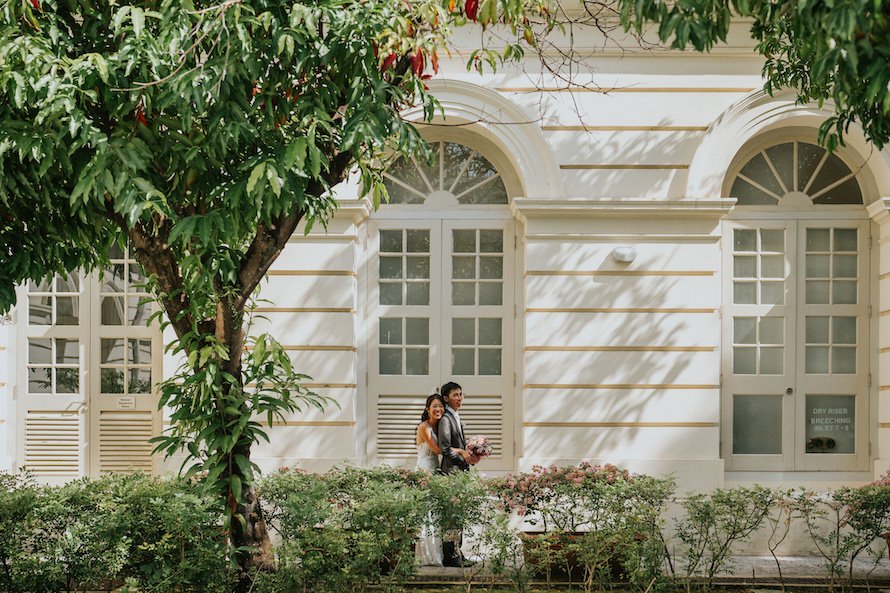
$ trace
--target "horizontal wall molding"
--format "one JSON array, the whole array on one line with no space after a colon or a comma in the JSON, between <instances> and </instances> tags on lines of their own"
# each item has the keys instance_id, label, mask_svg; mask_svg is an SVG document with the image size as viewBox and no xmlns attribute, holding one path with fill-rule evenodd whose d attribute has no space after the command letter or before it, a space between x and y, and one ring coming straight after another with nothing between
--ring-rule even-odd
<instances>
[{"instance_id":1,"label":"horizontal wall molding","mask_svg":"<svg viewBox=\"0 0 890 593\"><path fill-rule=\"evenodd\" d=\"M883 347L879 349L880 354L881 353L890 353L890 347Z\"/></svg>"},{"instance_id":2,"label":"horizontal wall molding","mask_svg":"<svg viewBox=\"0 0 890 593\"><path fill-rule=\"evenodd\" d=\"M354 234L343 234L339 235L335 234L314 234L306 235L299 233L295 233L288 240L288 244L311 243L359 243L359 237Z\"/></svg>"},{"instance_id":3,"label":"horizontal wall molding","mask_svg":"<svg viewBox=\"0 0 890 593\"><path fill-rule=\"evenodd\" d=\"M719 427L719 423L711 422L523 422L522 427L563 428L715 428Z\"/></svg>"},{"instance_id":4,"label":"horizontal wall molding","mask_svg":"<svg viewBox=\"0 0 890 593\"><path fill-rule=\"evenodd\" d=\"M890 391L890 385L882 385L880 386L879 387L879 391Z\"/></svg>"},{"instance_id":5,"label":"horizontal wall molding","mask_svg":"<svg viewBox=\"0 0 890 593\"><path fill-rule=\"evenodd\" d=\"M660 243L664 242L673 243L712 243L721 240L720 235L697 234L587 234L529 233L522 237L526 242L543 241L602 243L622 242L641 243Z\"/></svg>"},{"instance_id":6,"label":"horizontal wall molding","mask_svg":"<svg viewBox=\"0 0 890 593\"><path fill-rule=\"evenodd\" d=\"M603 276L639 277L646 276L693 276L697 277L708 276L714 276L717 271L701 270L680 270L676 271L666 270L527 270L525 276L574 276L572 277Z\"/></svg>"},{"instance_id":7,"label":"horizontal wall molding","mask_svg":"<svg viewBox=\"0 0 890 593\"><path fill-rule=\"evenodd\" d=\"M348 276L352 277L356 276L356 272L351 270L269 270L266 275L273 276Z\"/></svg>"},{"instance_id":8,"label":"horizontal wall molding","mask_svg":"<svg viewBox=\"0 0 890 593\"><path fill-rule=\"evenodd\" d=\"M884 310L880 311L879 315L882 317L890 315L890 310Z\"/></svg>"},{"instance_id":9,"label":"horizontal wall molding","mask_svg":"<svg viewBox=\"0 0 890 593\"><path fill-rule=\"evenodd\" d=\"M272 422L271 426L275 427L280 426L299 426L322 427L335 427L356 426L356 421L319 421L285 420L277 420ZM270 426L269 422L257 420L264 426ZM163 423L166 426L171 426L172 422L168 420Z\"/></svg>"},{"instance_id":10,"label":"horizontal wall molding","mask_svg":"<svg viewBox=\"0 0 890 593\"><path fill-rule=\"evenodd\" d=\"M884 280L890 278L890 272L886 272L879 275L879 279L882 280Z\"/></svg>"},{"instance_id":11,"label":"horizontal wall molding","mask_svg":"<svg viewBox=\"0 0 890 593\"><path fill-rule=\"evenodd\" d=\"M634 383L620 384L524 384L523 389L576 389L599 390L659 389L695 390L704 389L716 389L720 387L718 384L674 384L670 383L660 384L638 384Z\"/></svg>"},{"instance_id":12,"label":"horizontal wall molding","mask_svg":"<svg viewBox=\"0 0 890 593\"><path fill-rule=\"evenodd\" d=\"M712 198L618 198L612 197L600 198L580 197L576 196L565 198L541 198L517 197L512 200L510 206L513 213L522 221L532 217L602 218L607 217L634 218L647 217L660 220L669 217L688 219L693 218L721 218L727 215L736 202L735 198L716 197Z\"/></svg>"},{"instance_id":13,"label":"horizontal wall molding","mask_svg":"<svg viewBox=\"0 0 890 593\"><path fill-rule=\"evenodd\" d=\"M890 423L885 422L881 422L880 424L879 422L879 428L884 429L890 428Z\"/></svg>"},{"instance_id":14,"label":"horizontal wall molding","mask_svg":"<svg viewBox=\"0 0 890 593\"><path fill-rule=\"evenodd\" d=\"M358 350L355 346L345 345L283 345L282 348L287 351L349 351L354 352Z\"/></svg>"},{"instance_id":15,"label":"horizontal wall molding","mask_svg":"<svg viewBox=\"0 0 890 593\"><path fill-rule=\"evenodd\" d=\"M525 352L637 352L709 352L716 351L717 346L529 346L525 347Z\"/></svg>"},{"instance_id":16,"label":"horizontal wall molding","mask_svg":"<svg viewBox=\"0 0 890 593\"><path fill-rule=\"evenodd\" d=\"M566 87L498 87L494 90L504 93L596 93L600 94L623 93L748 93L757 89L749 87L643 87L639 86L613 87L568 86Z\"/></svg>"},{"instance_id":17,"label":"horizontal wall molding","mask_svg":"<svg viewBox=\"0 0 890 593\"><path fill-rule=\"evenodd\" d=\"M559 125L558 125L542 125L542 131L547 132L559 132L564 131L579 132L704 132L708 130L709 126L682 126L636 125L614 126Z\"/></svg>"},{"instance_id":18,"label":"horizontal wall molding","mask_svg":"<svg viewBox=\"0 0 890 593\"><path fill-rule=\"evenodd\" d=\"M622 313L683 313L706 314L712 314L717 312L717 308L602 308L580 307L576 308L568 307L563 307L545 308L537 307L535 308L526 308L526 313Z\"/></svg>"},{"instance_id":19,"label":"horizontal wall molding","mask_svg":"<svg viewBox=\"0 0 890 593\"><path fill-rule=\"evenodd\" d=\"M347 313L351 314L355 312L354 308L346 307L339 308L335 307L258 307L252 310L257 313Z\"/></svg>"},{"instance_id":20,"label":"horizontal wall molding","mask_svg":"<svg viewBox=\"0 0 890 593\"><path fill-rule=\"evenodd\" d=\"M325 388L334 389L354 389L358 386L354 383L302 383L301 386L305 388L312 389L321 389Z\"/></svg>"},{"instance_id":21,"label":"horizontal wall molding","mask_svg":"<svg viewBox=\"0 0 890 593\"><path fill-rule=\"evenodd\" d=\"M609 164L598 163L594 164L562 164L558 167L563 170L684 170L689 168L689 164Z\"/></svg>"}]
</instances>

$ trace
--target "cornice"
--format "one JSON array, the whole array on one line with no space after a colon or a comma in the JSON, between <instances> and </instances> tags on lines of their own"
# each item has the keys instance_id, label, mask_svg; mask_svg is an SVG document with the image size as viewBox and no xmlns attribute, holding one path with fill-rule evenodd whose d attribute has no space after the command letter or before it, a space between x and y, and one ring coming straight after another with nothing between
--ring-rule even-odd
<instances>
[{"instance_id":1,"label":"cornice","mask_svg":"<svg viewBox=\"0 0 890 593\"><path fill-rule=\"evenodd\" d=\"M876 200L868 205L866 209L871 219L877 224L882 225L889 221L890 221L890 197L884 197Z\"/></svg>"},{"instance_id":2,"label":"cornice","mask_svg":"<svg viewBox=\"0 0 890 593\"><path fill-rule=\"evenodd\" d=\"M333 214L333 219L350 219L354 224L358 225L368 218L373 209L371 201L367 198L359 199L338 199L336 208Z\"/></svg>"}]
</instances>

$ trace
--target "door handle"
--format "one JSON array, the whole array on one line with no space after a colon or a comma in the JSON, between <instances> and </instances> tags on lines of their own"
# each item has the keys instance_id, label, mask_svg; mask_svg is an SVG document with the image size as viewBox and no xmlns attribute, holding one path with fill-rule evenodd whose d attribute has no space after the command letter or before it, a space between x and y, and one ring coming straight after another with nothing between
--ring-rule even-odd
<instances>
[{"instance_id":1,"label":"door handle","mask_svg":"<svg viewBox=\"0 0 890 593\"><path fill-rule=\"evenodd\" d=\"M792 387L788 387L785 391L785 395L792 395L794 391Z\"/></svg>"}]
</instances>

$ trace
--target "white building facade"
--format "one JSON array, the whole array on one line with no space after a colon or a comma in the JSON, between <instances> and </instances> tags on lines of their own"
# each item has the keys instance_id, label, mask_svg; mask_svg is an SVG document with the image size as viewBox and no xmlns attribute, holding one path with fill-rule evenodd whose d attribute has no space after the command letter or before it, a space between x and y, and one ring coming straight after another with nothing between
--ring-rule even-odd
<instances>
[{"instance_id":1,"label":"white building facade","mask_svg":"<svg viewBox=\"0 0 890 593\"><path fill-rule=\"evenodd\" d=\"M252 331L271 331L291 354L297 369L312 376L309 388L338 402L323 412L308 409L271 429L272 444L258 446L253 457L265 469L294 465L321 470L336 464L413 464L413 434L425 397L448 379L459 382L467 395L462 415L469 433L488 435L496 451L480 468L493 472L524 470L536 464L615 463L635 471L676 475L681 491L744 483L832 485L868 481L890 466L890 365L890 268L890 160L852 129L845 145L831 156L816 144L817 131L829 112L762 93L761 62L746 42L708 54L597 51L589 60L597 88L548 84L518 68L483 76L467 73L457 59L429 84L445 114L421 129L433 150L433 160L400 162L388 174L392 200L375 211L349 187L328 227L296 234L263 283ZM126 253L117 253L113 273L21 287L11 324L0 326L0 470L26 466L47 482L126 469L161 472L179 465L151 458L147 439L165 427L152 386L173 371L176 361L163 355L164 336L149 322L150 306L140 301L139 273Z\"/></svg>"}]
</instances>

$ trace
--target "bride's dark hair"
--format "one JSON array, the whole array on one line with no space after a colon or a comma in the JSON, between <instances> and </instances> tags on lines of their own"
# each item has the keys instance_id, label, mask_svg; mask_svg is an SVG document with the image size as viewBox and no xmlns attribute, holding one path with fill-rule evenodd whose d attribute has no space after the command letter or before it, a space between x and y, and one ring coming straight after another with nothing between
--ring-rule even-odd
<instances>
[{"instance_id":1,"label":"bride's dark hair","mask_svg":"<svg viewBox=\"0 0 890 593\"><path fill-rule=\"evenodd\" d=\"M437 393L429 395L426 401L425 406L421 418L421 422L427 421L430 417L429 410L430 406L434 401L439 400L442 404L444 408L445 403L441 395Z\"/></svg>"}]
</instances>

